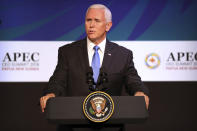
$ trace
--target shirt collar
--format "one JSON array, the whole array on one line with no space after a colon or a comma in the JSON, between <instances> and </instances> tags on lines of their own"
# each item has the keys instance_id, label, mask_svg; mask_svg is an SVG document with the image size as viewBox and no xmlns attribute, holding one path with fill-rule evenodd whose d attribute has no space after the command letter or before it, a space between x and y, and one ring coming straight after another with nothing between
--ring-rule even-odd
<instances>
[{"instance_id":1,"label":"shirt collar","mask_svg":"<svg viewBox=\"0 0 197 131\"><path fill-rule=\"evenodd\" d=\"M106 37L102 42L98 44L99 48L99 49L103 54L105 50L106 41ZM87 38L87 42L88 50L93 50L93 48L95 45L93 42L88 39L88 36Z\"/></svg>"}]
</instances>

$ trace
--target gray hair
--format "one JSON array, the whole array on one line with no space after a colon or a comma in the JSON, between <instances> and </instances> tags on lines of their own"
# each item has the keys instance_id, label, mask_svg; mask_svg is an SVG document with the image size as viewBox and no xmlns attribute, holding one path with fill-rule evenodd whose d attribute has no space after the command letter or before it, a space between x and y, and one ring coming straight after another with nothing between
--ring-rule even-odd
<instances>
[{"instance_id":1,"label":"gray hair","mask_svg":"<svg viewBox=\"0 0 197 131\"><path fill-rule=\"evenodd\" d=\"M109 7L108 9L105 5L99 4L94 4L90 6L89 7L86 12L86 14L87 16L87 11L88 13L89 9L104 9L105 13L105 16L106 22L112 22L112 14L110 10L109 11Z\"/></svg>"}]
</instances>

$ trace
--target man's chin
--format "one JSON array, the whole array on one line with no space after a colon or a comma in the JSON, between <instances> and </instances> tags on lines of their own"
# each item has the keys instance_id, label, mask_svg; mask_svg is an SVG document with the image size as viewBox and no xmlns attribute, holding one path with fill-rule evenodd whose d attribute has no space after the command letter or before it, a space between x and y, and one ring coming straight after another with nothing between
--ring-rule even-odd
<instances>
[{"instance_id":1,"label":"man's chin","mask_svg":"<svg viewBox=\"0 0 197 131\"><path fill-rule=\"evenodd\" d=\"M94 37L88 37L90 41L94 42L95 40L96 42L96 38Z\"/></svg>"}]
</instances>

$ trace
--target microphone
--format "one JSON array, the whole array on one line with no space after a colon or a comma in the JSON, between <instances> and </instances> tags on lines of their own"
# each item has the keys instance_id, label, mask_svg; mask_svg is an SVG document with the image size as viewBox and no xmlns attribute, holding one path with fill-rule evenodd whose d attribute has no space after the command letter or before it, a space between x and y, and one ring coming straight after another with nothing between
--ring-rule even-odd
<instances>
[{"instance_id":1,"label":"microphone","mask_svg":"<svg viewBox=\"0 0 197 131\"><path fill-rule=\"evenodd\" d=\"M100 71L98 82L98 85L101 85L102 89L101 87L101 91L103 91L107 89L104 85L104 84L108 82L108 79L107 74L104 67L102 67L101 66Z\"/></svg>"},{"instance_id":2,"label":"microphone","mask_svg":"<svg viewBox=\"0 0 197 131\"><path fill-rule=\"evenodd\" d=\"M86 75L87 78L86 81L88 85L90 90L93 91L95 91L94 87L92 86L95 85L93 77L93 72L92 67L88 67Z\"/></svg>"}]
</instances>

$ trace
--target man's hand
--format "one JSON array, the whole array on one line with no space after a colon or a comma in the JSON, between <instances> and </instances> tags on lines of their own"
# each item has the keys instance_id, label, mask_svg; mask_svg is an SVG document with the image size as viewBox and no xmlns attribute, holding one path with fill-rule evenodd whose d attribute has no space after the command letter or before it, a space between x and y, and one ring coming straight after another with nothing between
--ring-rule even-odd
<instances>
[{"instance_id":1,"label":"man's hand","mask_svg":"<svg viewBox=\"0 0 197 131\"><path fill-rule=\"evenodd\" d=\"M146 105L147 110L149 106L149 97L142 92L137 92L133 95L136 96L144 96Z\"/></svg>"},{"instance_id":2,"label":"man's hand","mask_svg":"<svg viewBox=\"0 0 197 131\"><path fill-rule=\"evenodd\" d=\"M47 100L50 98L55 97L55 94L53 93L49 93L51 94L48 94L40 98L40 104L42 112L44 112L44 110L46 106Z\"/></svg>"}]
</instances>

